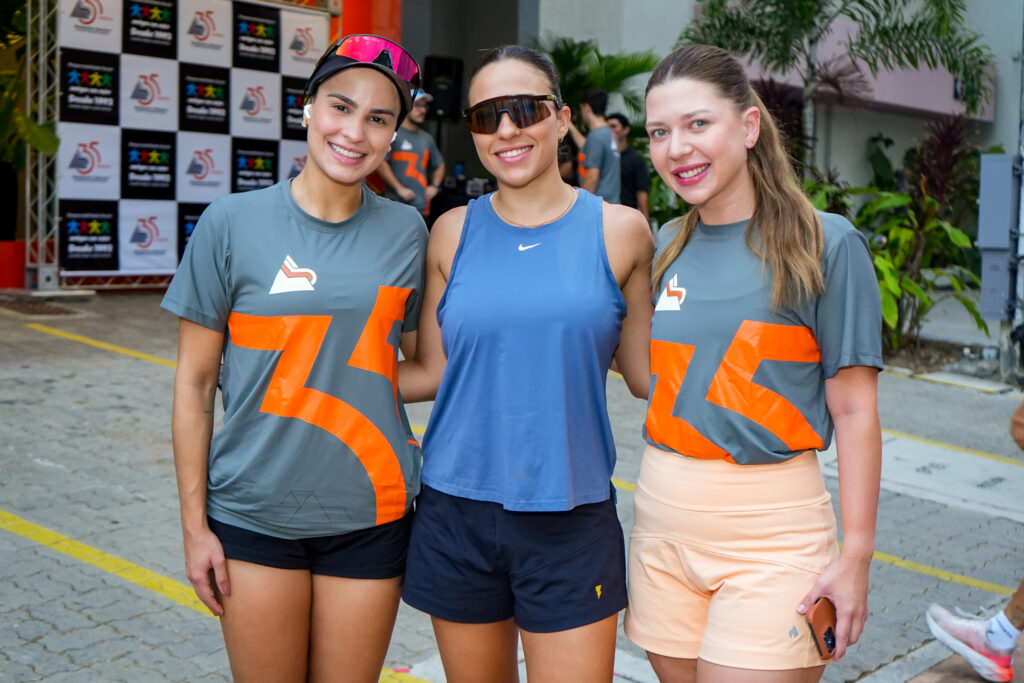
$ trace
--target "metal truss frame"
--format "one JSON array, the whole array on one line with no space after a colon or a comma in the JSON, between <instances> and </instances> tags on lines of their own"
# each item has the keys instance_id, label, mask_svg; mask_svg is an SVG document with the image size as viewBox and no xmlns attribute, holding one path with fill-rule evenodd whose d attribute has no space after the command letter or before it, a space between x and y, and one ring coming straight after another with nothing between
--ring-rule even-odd
<instances>
[{"instance_id":1,"label":"metal truss frame","mask_svg":"<svg viewBox=\"0 0 1024 683\"><path fill-rule=\"evenodd\" d=\"M59 249L56 160L28 147L25 175L25 203L26 287L44 290L58 289L59 284L58 259ZM57 121L58 91L56 23L59 5L57 0L28 0L27 5L27 23L25 72L26 92L26 114L40 124Z\"/></svg>"},{"instance_id":2,"label":"metal truss frame","mask_svg":"<svg viewBox=\"0 0 1024 683\"><path fill-rule=\"evenodd\" d=\"M122 289L157 288L166 287L173 275L77 274L72 271L61 272L59 261L61 235L59 226L56 159L42 154L28 147L25 177L25 199L26 286L31 289L54 290L61 288ZM59 75L57 29L59 0L28 0L27 5L26 68L26 113L40 124L58 121ZM274 4L326 9L327 0L262 0Z\"/></svg>"}]
</instances>

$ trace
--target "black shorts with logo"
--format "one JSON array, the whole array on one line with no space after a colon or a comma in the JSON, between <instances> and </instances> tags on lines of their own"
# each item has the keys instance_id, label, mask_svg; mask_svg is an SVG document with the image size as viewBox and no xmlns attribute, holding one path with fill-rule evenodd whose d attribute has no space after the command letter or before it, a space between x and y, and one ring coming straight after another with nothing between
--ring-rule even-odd
<instances>
[{"instance_id":1,"label":"black shorts with logo","mask_svg":"<svg viewBox=\"0 0 1024 683\"><path fill-rule=\"evenodd\" d=\"M584 505L562 512L513 512L504 509L500 504L457 497L423 486L417 499L402 597L408 604L435 617L461 623L490 623L513 618L519 627L529 632L552 632L566 630L599 621L627 607L624 540L613 499Z\"/></svg>"}]
</instances>

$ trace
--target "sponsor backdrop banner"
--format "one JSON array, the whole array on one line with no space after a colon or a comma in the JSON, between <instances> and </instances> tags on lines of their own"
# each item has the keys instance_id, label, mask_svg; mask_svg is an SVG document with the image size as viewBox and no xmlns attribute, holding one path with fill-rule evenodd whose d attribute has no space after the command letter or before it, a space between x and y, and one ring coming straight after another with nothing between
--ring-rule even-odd
<instances>
[{"instance_id":1,"label":"sponsor backdrop banner","mask_svg":"<svg viewBox=\"0 0 1024 683\"><path fill-rule=\"evenodd\" d=\"M266 187L297 174L306 162L305 130L301 127L302 92L305 79L328 44L329 20L324 12L250 2L216 0L59 0L58 34L60 87L58 129L62 142L57 156L61 270L70 274L129 275L173 273L202 211L220 195Z\"/></svg>"}]
</instances>

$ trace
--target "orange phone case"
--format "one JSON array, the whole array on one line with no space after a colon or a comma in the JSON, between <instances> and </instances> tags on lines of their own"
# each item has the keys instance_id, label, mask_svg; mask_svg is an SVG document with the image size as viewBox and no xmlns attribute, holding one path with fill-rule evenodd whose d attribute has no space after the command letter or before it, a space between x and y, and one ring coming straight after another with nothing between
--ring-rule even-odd
<instances>
[{"instance_id":1,"label":"orange phone case","mask_svg":"<svg viewBox=\"0 0 1024 683\"><path fill-rule=\"evenodd\" d=\"M823 597L817 600L808 610L805 616L820 655L824 659L831 659L835 646L835 639L836 617L835 606L829 598Z\"/></svg>"}]
</instances>

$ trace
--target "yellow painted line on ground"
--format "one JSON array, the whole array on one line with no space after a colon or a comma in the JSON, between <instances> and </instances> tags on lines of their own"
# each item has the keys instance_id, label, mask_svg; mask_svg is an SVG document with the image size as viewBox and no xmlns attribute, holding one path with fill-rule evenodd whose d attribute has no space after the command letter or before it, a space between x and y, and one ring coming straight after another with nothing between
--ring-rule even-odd
<instances>
[{"instance_id":1,"label":"yellow painted line on ground","mask_svg":"<svg viewBox=\"0 0 1024 683\"><path fill-rule=\"evenodd\" d=\"M955 583L1002 595L1009 596L1015 592L1014 588L988 582L910 561L899 557L878 551L875 551L873 558L878 561L925 575L934 577L947 582Z\"/></svg>"},{"instance_id":2,"label":"yellow painted line on ground","mask_svg":"<svg viewBox=\"0 0 1024 683\"><path fill-rule=\"evenodd\" d=\"M98 348L172 368L176 368L176 363L172 361L130 349L61 330L49 326L36 323L25 323L26 327L41 332L81 343Z\"/></svg>"},{"instance_id":3,"label":"yellow painted line on ground","mask_svg":"<svg viewBox=\"0 0 1024 683\"><path fill-rule=\"evenodd\" d=\"M191 587L135 564L127 560L74 540L64 535L33 523L0 509L0 528L95 567L154 592L165 598L209 617L213 616L204 604L200 601ZM431 682L404 673L384 668L380 678L380 683L427 683Z\"/></svg>"},{"instance_id":4,"label":"yellow painted line on ground","mask_svg":"<svg viewBox=\"0 0 1024 683\"><path fill-rule=\"evenodd\" d=\"M635 483L612 477L612 485L621 490L625 490L630 492L634 492L636 488L636 484Z\"/></svg>"},{"instance_id":5,"label":"yellow painted line on ground","mask_svg":"<svg viewBox=\"0 0 1024 683\"><path fill-rule=\"evenodd\" d=\"M888 435L907 439L934 446L957 451L976 456L1012 465L1024 467L1024 461L1016 460L1007 457L954 445L889 429L882 429L883 433Z\"/></svg>"},{"instance_id":6,"label":"yellow painted line on ground","mask_svg":"<svg viewBox=\"0 0 1024 683\"><path fill-rule=\"evenodd\" d=\"M134 564L129 561L76 541L64 535L35 524L0 509L0 528L52 549L155 592L172 601L208 616L213 616L197 597L192 589L176 581Z\"/></svg>"}]
</instances>

